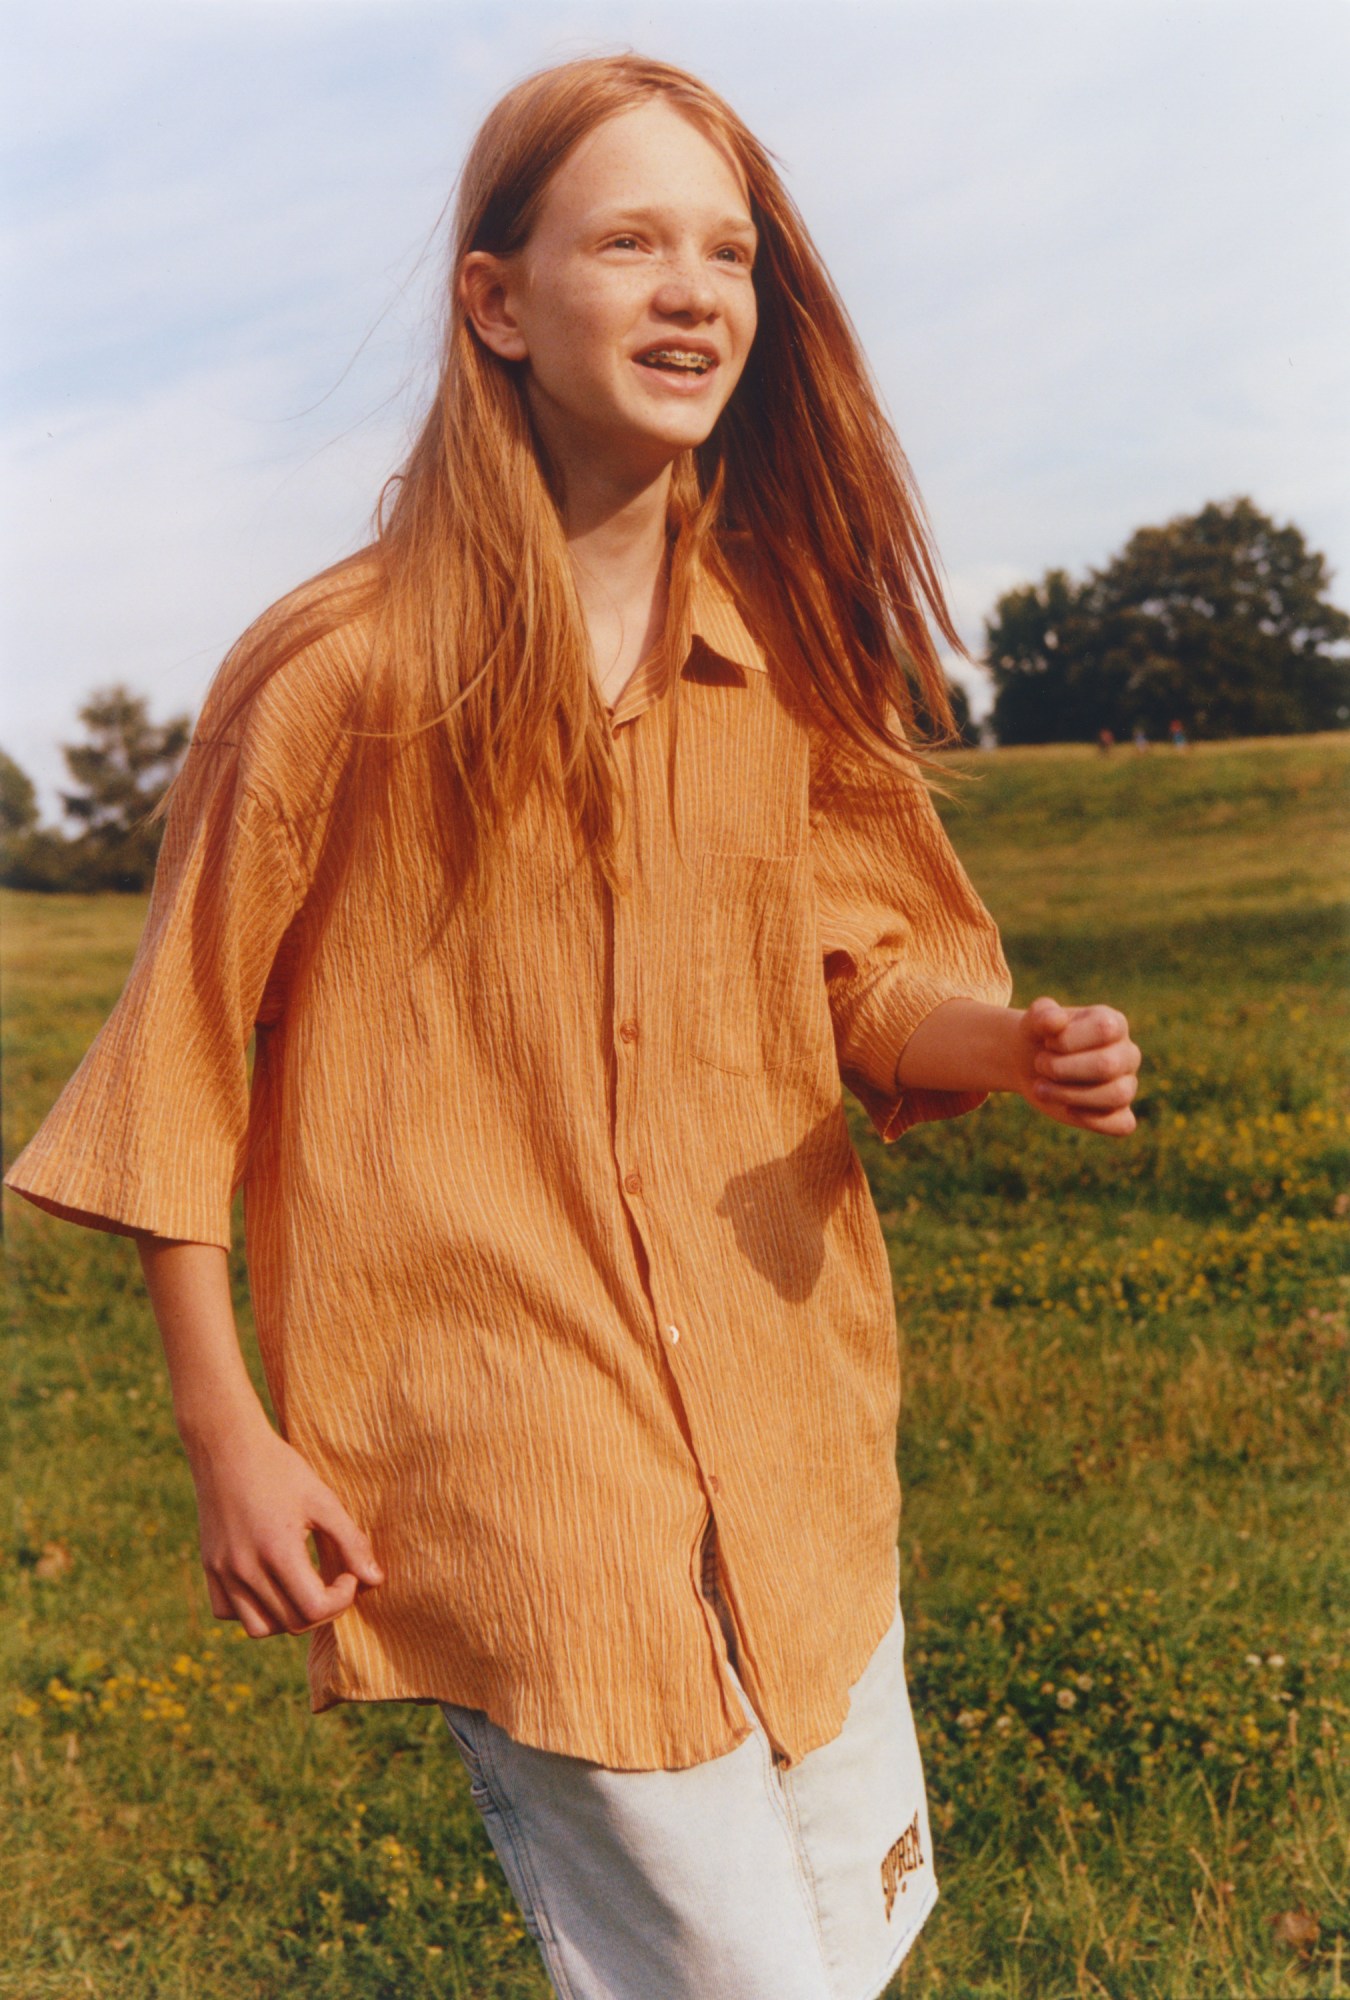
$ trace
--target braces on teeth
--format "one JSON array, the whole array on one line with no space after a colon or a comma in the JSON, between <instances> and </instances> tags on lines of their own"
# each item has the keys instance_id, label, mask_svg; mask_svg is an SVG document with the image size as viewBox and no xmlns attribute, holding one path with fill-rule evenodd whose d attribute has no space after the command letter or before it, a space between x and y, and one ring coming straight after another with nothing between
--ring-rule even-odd
<instances>
[{"instance_id":1,"label":"braces on teeth","mask_svg":"<svg viewBox=\"0 0 1350 2000\"><path fill-rule=\"evenodd\" d=\"M643 363L670 365L695 373L705 373L712 365L712 357L694 351L671 348L646 350L639 358Z\"/></svg>"}]
</instances>

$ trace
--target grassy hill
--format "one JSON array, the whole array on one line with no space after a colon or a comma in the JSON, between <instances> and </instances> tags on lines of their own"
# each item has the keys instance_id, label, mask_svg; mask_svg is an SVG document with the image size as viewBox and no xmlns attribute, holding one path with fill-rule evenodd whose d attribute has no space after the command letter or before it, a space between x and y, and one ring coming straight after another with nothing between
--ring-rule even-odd
<instances>
[{"instance_id":1,"label":"grassy hill","mask_svg":"<svg viewBox=\"0 0 1350 2000\"><path fill-rule=\"evenodd\" d=\"M1344 1746L1350 1699L1346 1221L1350 1208L1345 891L1350 875L1350 741L1329 736L1150 753L1041 749L953 756L943 817L1003 932L1021 1004L1041 993L1122 1005L1145 1052L1139 1131L1126 1143L1091 1139L1005 1101L884 1148L853 1118L891 1249L904 1351L902 1552L910 1682L928 1773L944 1897L894 1990L918 1996L1329 1996L1350 1990L1350 1816ZM3 1570L11 1793L0 1854L9 1881L0 1992L33 1996L460 1996L492 2000L547 1992L434 1711L395 1707L308 1715L299 1644L255 1645L210 1618L196 1557L192 1499L130 1244L70 1229L7 1199L19 1474ZM6 1158L32 1129L116 996L144 914L137 901L20 897L0 899L6 982Z\"/></svg>"}]
</instances>

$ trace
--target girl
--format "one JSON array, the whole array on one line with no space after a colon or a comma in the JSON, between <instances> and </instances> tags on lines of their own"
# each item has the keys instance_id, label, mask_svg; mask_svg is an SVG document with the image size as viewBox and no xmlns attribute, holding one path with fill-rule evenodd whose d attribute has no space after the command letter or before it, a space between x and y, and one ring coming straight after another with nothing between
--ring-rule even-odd
<instances>
[{"instance_id":1,"label":"girl","mask_svg":"<svg viewBox=\"0 0 1350 2000\"><path fill-rule=\"evenodd\" d=\"M887 1253L840 1102L842 1075L885 1140L1011 1089L1049 1117L1102 1134L1128 1133L1139 1056L1121 1016L1105 1006L1014 1008L996 931L942 834L914 743L952 720L926 615L957 645L914 490L840 303L765 150L709 88L670 66L629 56L568 63L529 78L492 111L468 156L459 201L443 365L431 416L382 505L372 546L274 606L233 650L212 687L172 802L145 934L123 998L7 1183L55 1214L137 1237L196 1487L210 1603L256 1638L308 1630L311 1701L436 1701L557 1992L574 2000L865 2000L889 1980L937 1896L923 1780L904 1680L898 1582L897 1338ZM240 1183L273 1430L241 1361L226 1284L231 1198Z\"/></svg>"}]
</instances>

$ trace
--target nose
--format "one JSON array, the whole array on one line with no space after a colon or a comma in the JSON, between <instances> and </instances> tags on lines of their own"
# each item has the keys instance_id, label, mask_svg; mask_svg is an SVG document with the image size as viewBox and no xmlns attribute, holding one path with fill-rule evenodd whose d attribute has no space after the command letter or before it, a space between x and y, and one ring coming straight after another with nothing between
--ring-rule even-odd
<instances>
[{"instance_id":1,"label":"nose","mask_svg":"<svg viewBox=\"0 0 1350 2000\"><path fill-rule=\"evenodd\" d=\"M672 252L667 260L652 303L655 310L669 316L703 321L715 316L718 306L718 294L699 251L691 249Z\"/></svg>"}]
</instances>

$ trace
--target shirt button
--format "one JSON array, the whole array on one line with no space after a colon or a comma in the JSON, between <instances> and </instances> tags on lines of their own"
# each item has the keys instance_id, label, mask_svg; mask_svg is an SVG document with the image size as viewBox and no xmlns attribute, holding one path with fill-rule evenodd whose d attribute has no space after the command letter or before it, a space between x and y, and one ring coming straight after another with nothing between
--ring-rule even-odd
<instances>
[{"instance_id":1,"label":"shirt button","mask_svg":"<svg viewBox=\"0 0 1350 2000\"><path fill-rule=\"evenodd\" d=\"M642 1190L642 1181L640 1175L634 1171L625 1176L624 1184L625 1190L633 1194L640 1194Z\"/></svg>"},{"instance_id":2,"label":"shirt button","mask_svg":"<svg viewBox=\"0 0 1350 2000\"><path fill-rule=\"evenodd\" d=\"M667 1329L670 1340L672 1344L678 1343L680 1336L680 1331L678 1326L671 1324Z\"/></svg>"},{"instance_id":3,"label":"shirt button","mask_svg":"<svg viewBox=\"0 0 1350 2000\"><path fill-rule=\"evenodd\" d=\"M621 1023L619 1030L620 1038L627 1043L633 1043L638 1037L638 1025L634 1020L628 1019Z\"/></svg>"}]
</instances>

